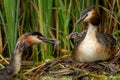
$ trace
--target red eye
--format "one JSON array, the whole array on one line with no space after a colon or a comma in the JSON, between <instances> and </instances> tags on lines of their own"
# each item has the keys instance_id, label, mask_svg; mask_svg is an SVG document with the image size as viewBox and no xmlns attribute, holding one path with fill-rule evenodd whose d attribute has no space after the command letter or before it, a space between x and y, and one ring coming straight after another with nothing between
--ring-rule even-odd
<instances>
[{"instance_id":1,"label":"red eye","mask_svg":"<svg viewBox=\"0 0 120 80\"><path fill-rule=\"evenodd\" d=\"M96 12L91 13L94 14L96 14Z\"/></svg>"}]
</instances>

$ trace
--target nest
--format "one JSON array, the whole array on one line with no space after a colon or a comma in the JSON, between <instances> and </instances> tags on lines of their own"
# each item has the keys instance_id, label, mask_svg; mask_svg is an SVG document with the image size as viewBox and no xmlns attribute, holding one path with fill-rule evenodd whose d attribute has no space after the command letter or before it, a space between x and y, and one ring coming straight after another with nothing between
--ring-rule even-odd
<instances>
[{"instance_id":1,"label":"nest","mask_svg":"<svg viewBox=\"0 0 120 80\"><path fill-rule=\"evenodd\" d=\"M32 74L32 78L34 79L39 76L39 78L43 76L49 76L53 77L58 78L65 76L73 77L71 78L74 80L81 79L91 76L97 78L107 78L109 76L118 74L120 71L120 57L116 57L114 58L107 60L109 61L106 61L102 62L104 61L99 62L85 63L75 62L70 58L62 58L56 59L52 61L45 63L41 64L33 70L28 74Z\"/></svg>"}]
</instances>

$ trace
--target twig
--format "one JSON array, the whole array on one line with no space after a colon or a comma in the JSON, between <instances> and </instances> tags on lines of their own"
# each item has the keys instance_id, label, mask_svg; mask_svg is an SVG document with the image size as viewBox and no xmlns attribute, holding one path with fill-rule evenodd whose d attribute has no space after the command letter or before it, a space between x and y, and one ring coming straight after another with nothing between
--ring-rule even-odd
<instances>
[{"instance_id":1,"label":"twig","mask_svg":"<svg viewBox=\"0 0 120 80\"><path fill-rule=\"evenodd\" d=\"M10 63L1 55L0 54L0 58L6 62L8 64Z\"/></svg>"},{"instance_id":2,"label":"twig","mask_svg":"<svg viewBox=\"0 0 120 80\"><path fill-rule=\"evenodd\" d=\"M36 67L29 70L22 75L25 75L37 69L41 68L45 65L47 64L45 63L42 64Z\"/></svg>"}]
</instances>

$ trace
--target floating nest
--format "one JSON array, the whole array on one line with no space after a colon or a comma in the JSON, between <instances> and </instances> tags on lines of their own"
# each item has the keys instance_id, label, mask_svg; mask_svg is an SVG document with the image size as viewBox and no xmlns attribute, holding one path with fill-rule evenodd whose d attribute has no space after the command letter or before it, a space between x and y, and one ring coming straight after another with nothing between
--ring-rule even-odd
<instances>
[{"instance_id":1,"label":"floating nest","mask_svg":"<svg viewBox=\"0 0 120 80\"><path fill-rule=\"evenodd\" d=\"M34 69L31 72L24 74L28 76L33 76L31 77L35 80L36 78L39 79L44 76L48 76L56 78L59 78L65 76L70 77L74 80L84 79L85 77L85 80L89 80L89 78L90 76L101 79L102 78L107 78L112 75L113 76L119 73L120 73L120 57L115 57L111 59L110 59L107 61L87 63L82 63L73 61L71 58L69 58L65 57L67 58L62 58L56 59L52 61L44 63L41 64Z\"/></svg>"}]
</instances>

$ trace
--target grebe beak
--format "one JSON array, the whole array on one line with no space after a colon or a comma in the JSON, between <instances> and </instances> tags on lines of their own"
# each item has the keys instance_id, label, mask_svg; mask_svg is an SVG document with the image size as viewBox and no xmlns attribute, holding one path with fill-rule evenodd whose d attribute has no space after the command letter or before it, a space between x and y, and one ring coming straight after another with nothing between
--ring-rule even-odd
<instances>
[{"instance_id":1,"label":"grebe beak","mask_svg":"<svg viewBox=\"0 0 120 80\"><path fill-rule=\"evenodd\" d=\"M81 17L76 21L75 25L79 23L84 20L87 16L86 14L85 16Z\"/></svg>"},{"instance_id":2,"label":"grebe beak","mask_svg":"<svg viewBox=\"0 0 120 80\"><path fill-rule=\"evenodd\" d=\"M39 39L46 43L49 43L54 44L56 40L55 39L47 38L43 36L41 37L40 35Z\"/></svg>"}]
</instances>

